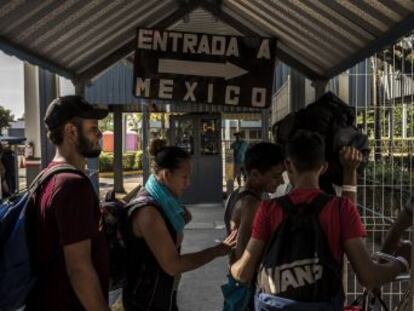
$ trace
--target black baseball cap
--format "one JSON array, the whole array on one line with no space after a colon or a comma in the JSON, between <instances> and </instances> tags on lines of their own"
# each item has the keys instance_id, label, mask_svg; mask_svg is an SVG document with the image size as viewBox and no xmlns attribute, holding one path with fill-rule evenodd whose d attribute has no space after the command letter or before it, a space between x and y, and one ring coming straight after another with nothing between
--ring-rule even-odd
<instances>
[{"instance_id":1,"label":"black baseball cap","mask_svg":"<svg viewBox=\"0 0 414 311\"><path fill-rule=\"evenodd\" d=\"M107 116L109 112L107 109L92 105L86 101L83 97L76 95L70 95L68 96L58 97L51 102L47 109L45 116L44 121L48 129L51 130L63 124L71 119L75 117L86 119L94 119L99 120L103 119Z\"/></svg>"}]
</instances>

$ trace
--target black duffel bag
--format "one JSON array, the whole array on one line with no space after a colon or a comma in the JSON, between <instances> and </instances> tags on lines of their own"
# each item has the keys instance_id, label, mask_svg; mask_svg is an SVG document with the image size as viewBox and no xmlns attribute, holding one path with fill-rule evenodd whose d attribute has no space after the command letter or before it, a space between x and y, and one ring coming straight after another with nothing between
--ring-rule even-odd
<instances>
[{"instance_id":1,"label":"black duffel bag","mask_svg":"<svg viewBox=\"0 0 414 311\"><path fill-rule=\"evenodd\" d=\"M367 136L359 129L355 125L355 109L344 102L332 92L328 92L316 101L304 108L296 112L291 113L273 126L273 134L276 141L284 146L290 138L299 130L309 130L319 133L324 139L326 146L326 159L329 163L329 167L327 171L321 178L321 188L329 193L334 193L332 184L338 185L342 185L342 168L339 161L339 152L343 146L352 146L361 151L364 157L363 162L359 168L359 173L363 170L368 160L369 153L368 140Z\"/></svg>"}]
</instances>

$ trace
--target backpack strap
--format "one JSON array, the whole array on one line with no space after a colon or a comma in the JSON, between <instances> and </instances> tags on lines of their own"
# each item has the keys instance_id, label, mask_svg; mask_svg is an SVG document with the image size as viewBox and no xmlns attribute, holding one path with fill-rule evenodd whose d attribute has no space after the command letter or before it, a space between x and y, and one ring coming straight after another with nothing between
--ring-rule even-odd
<instances>
[{"instance_id":1,"label":"backpack strap","mask_svg":"<svg viewBox=\"0 0 414 311\"><path fill-rule=\"evenodd\" d=\"M317 215L327 206L328 202L332 200L333 198L333 196L325 193L324 192L320 192L310 203L310 208L309 212L315 213Z\"/></svg>"},{"instance_id":2,"label":"backpack strap","mask_svg":"<svg viewBox=\"0 0 414 311\"><path fill-rule=\"evenodd\" d=\"M226 202L225 207L224 220L227 231L230 233L230 224L232 215L236 205L238 201L248 196L251 196L258 200L262 199L259 194L251 190L247 189L241 190L241 188L234 190L230 195Z\"/></svg>"},{"instance_id":3,"label":"backpack strap","mask_svg":"<svg viewBox=\"0 0 414 311\"><path fill-rule=\"evenodd\" d=\"M153 207L159 212L161 216L164 220L168 230L172 237L176 238L176 234L174 229L168 221L159 203L153 198L144 187L137 195L137 197L129 202L125 207L126 212L126 216L124 230L126 237L134 237L131 226L133 214L143 208L149 206Z\"/></svg>"},{"instance_id":4,"label":"backpack strap","mask_svg":"<svg viewBox=\"0 0 414 311\"><path fill-rule=\"evenodd\" d=\"M292 212L294 207L293 203L292 203L289 198L289 194L284 196L272 199L271 202L274 203L274 202L279 206L281 207L284 212L285 215ZM267 254L269 252L271 245L272 247L273 242L276 238L276 237L279 232L279 228L275 230L274 231L271 235L266 244L265 250L263 254ZM264 257L263 255L262 259L262 261Z\"/></svg>"},{"instance_id":5,"label":"backpack strap","mask_svg":"<svg viewBox=\"0 0 414 311\"><path fill-rule=\"evenodd\" d=\"M73 166L69 164L63 163L65 164L60 164L47 169L46 169L37 176L31 184L28 189L31 193L35 193L39 188L41 186L53 176L60 173L69 172L75 173L84 177L87 178L87 176L81 171Z\"/></svg>"},{"instance_id":6,"label":"backpack strap","mask_svg":"<svg viewBox=\"0 0 414 311\"><path fill-rule=\"evenodd\" d=\"M275 199L276 203L281 207L284 213L289 214L293 212L293 207L295 206L291 201L289 197L289 195L286 195Z\"/></svg>"},{"instance_id":7,"label":"backpack strap","mask_svg":"<svg viewBox=\"0 0 414 311\"><path fill-rule=\"evenodd\" d=\"M130 218L135 212L136 211L146 206L151 206L155 207L159 212L161 208L160 209L159 203L154 200L145 188L143 188L137 195L134 199L129 202L125 207L127 211L127 217ZM161 215L163 215L162 212Z\"/></svg>"}]
</instances>

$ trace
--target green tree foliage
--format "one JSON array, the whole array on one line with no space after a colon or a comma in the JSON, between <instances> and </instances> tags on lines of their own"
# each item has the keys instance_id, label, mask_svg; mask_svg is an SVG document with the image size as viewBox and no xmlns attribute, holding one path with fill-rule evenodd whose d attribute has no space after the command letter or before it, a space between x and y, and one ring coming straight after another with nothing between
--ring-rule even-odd
<instances>
[{"instance_id":1,"label":"green tree foliage","mask_svg":"<svg viewBox=\"0 0 414 311\"><path fill-rule=\"evenodd\" d=\"M5 127L6 129L9 125L11 121L12 123L14 120L14 115L12 115L10 110L8 109L6 109L2 106L0 106L0 133Z\"/></svg>"},{"instance_id":2,"label":"green tree foliage","mask_svg":"<svg viewBox=\"0 0 414 311\"><path fill-rule=\"evenodd\" d=\"M113 113L109 113L107 117L104 119L99 121L99 126L102 132L107 131L113 131L114 129L113 117Z\"/></svg>"},{"instance_id":3,"label":"green tree foliage","mask_svg":"<svg viewBox=\"0 0 414 311\"><path fill-rule=\"evenodd\" d=\"M140 150L135 152L129 152L123 153L122 158L122 166L124 171L142 170L142 162L143 152ZM114 172L114 157L113 153L102 152L99 158L99 170L102 172Z\"/></svg>"}]
</instances>

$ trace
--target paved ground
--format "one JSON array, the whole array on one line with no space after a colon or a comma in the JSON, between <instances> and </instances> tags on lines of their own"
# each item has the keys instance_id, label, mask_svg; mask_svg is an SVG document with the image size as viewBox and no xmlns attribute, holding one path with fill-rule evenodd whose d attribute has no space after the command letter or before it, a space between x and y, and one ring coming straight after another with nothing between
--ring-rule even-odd
<instances>
[{"instance_id":1,"label":"paved ground","mask_svg":"<svg viewBox=\"0 0 414 311\"><path fill-rule=\"evenodd\" d=\"M224 284L226 279L227 262L227 258L219 258L205 266L193 271L184 274L181 283L178 296L179 306L181 311L217 311L222 310L222 305L223 301L220 286ZM185 232L185 237L183 245L183 251L184 253L197 251L215 244L217 239L223 239L225 236L225 232L223 220L223 209L222 205L197 205L189 207L193 215L193 221L188 225L188 229Z\"/></svg>"}]
</instances>

